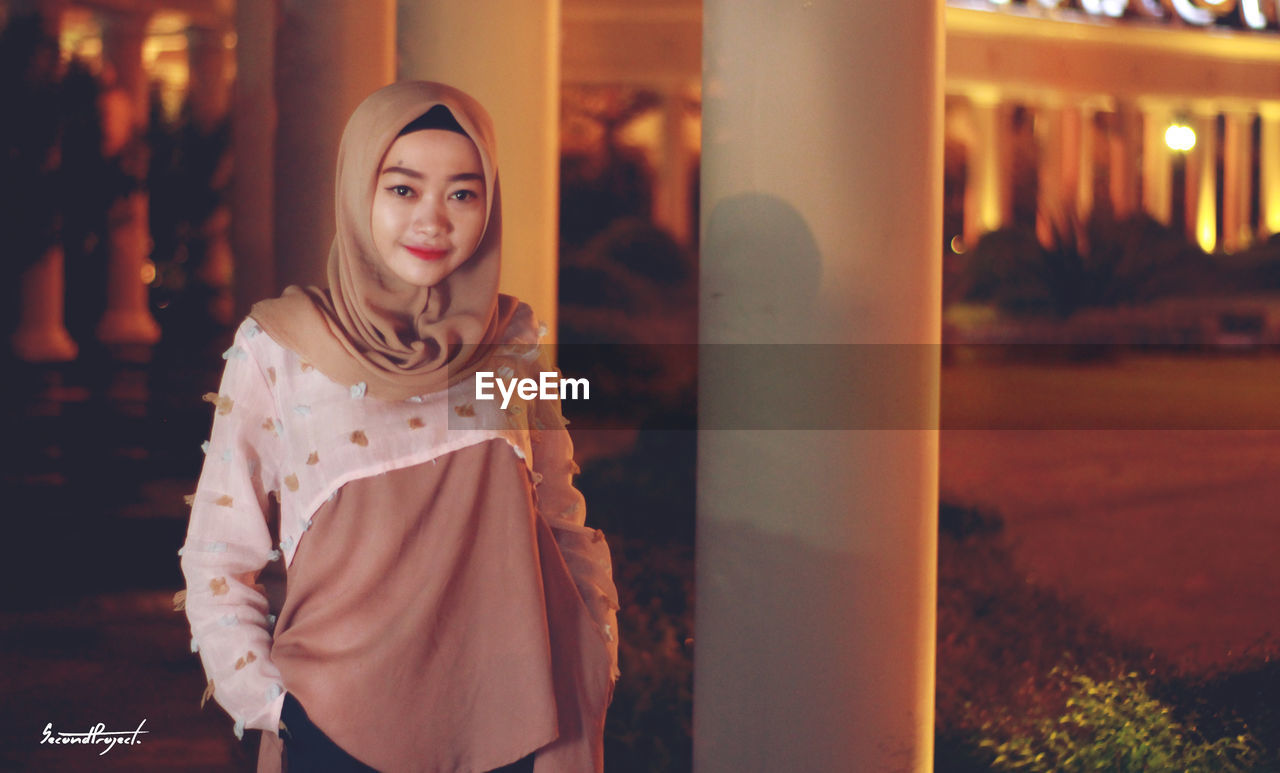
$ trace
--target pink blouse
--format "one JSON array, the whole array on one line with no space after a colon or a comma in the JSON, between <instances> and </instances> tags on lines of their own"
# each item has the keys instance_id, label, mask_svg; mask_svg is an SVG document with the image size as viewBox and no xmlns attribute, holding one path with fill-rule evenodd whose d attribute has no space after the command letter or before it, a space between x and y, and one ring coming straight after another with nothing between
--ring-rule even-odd
<instances>
[{"instance_id":1,"label":"pink blouse","mask_svg":"<svg viewBox=\"0 0 1280 773\"><path fill-rule=\"evenodd\" d=\"M206 396L215 406L215 420L182 554L193 650L200 652L213 696L234 719L237 736L246 728L264 729L264 748L275 744L284 689L294 689L314 720L340 744L353 743L389 769L477 771L506 764L537 748L538 770L600 770L603 713L617 675L616 597L607 545L599 531L585 527L582 497L572 486L572 445L555 401L478 401L469 381L442 392L393 403L365 397L362 387L338 386L247 321L236 334L218 394ZM343 502L382 501L428 465L449 465L465 448L504 478L503 496L523 496L522 517L504 502L507 524L525 522L524 528L489 536L467 553L458 542L450 549L431 539L404 545L416 558L390 581L392 597L425 604L409 611L405 626L439 645L433 631L447 632L443 649L402 636L391 646L384 635L395 630L395 604L378 603L382 614L361 618L359 603L314 593L308 610L327 610L309 621L324 620L323 636L302 635L301 596L285 599L283 610L270 604L264 583L275 560L287 567L291 595L305 566L322 589L321 569L339 555L335 548L362 533ZM397 760L421 757L410 740L384 758L365 741L378 731L352 731L349 710L324 707L316 674L293 643L323 641L337 661L342 630L367 653L345 654L375 670L365 684L342 668L327 670L332 704L344 691L374 703L379 688L397 696L379 705L404 708L433 683L452 699L410 709L435 730L430 761L400 767ZM392 517L403 531L411 522L433 535L470 528L460 511L490 512L471 496L451 491L448 505L410 497ZM480 665L500 670L513 663L507 686L542 709L481 743L466 733L485 724L497 733L493 712L501 705L494 691L471 711L467 690L495 683ZM531 311L523 303L508 331L497 368L501 377L536 377L540 370L552 370L538 346ZM415 596L404 582L449 582L496 564L511 582L524 582L518 603L497 593L457 594L440 587ZM399 656L417 657L406 684L386 685L396 666L375 656L378 645ZM373 552L333 571L355 572L370 559L381 570L399 566L390 554ZM473 664L458 672L440 666L463 651ZM306 543L307 533L328 523L336 533ZM292 565L304 543L317 560ZM509 448L515 468L492 454ZM500 751L503 737L519 737L508 752ZM493 589L494 575L470 587ZM387 533L379 532L371 544L388 546ZM450 519L433 522L437 510L455 515ZM518 606L518 619L502 622ZM372 583L359 593L375 594Z\"/></svg>"}]
</instances>

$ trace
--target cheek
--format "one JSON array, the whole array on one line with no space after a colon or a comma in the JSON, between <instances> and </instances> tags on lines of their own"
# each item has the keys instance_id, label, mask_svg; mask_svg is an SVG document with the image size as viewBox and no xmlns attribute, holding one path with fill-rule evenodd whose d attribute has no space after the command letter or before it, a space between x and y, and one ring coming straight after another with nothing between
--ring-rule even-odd
<instances>
[{"instance_id":1,"label":"cheek","mask_svg":"<svg viewBox=\"0 0 1280 773\"><path fill-rule=\"evenodd\" d=\"M384 260L399 235L396 226L396 214L393 208L375 202L371 215L371 231L374 245Z\"/></svg>"},{"instance_id":2,"label":"cheek","mask_svg":"<svg viewBox=\"0 0 1280 773\"><path fill-rule=\"evenodd\" d=\"M483 213L470 219L468 223L468 231L469 253L474 253L475 249L478 248L484 229L484 220Z\"/></svg>"}]
</instances>

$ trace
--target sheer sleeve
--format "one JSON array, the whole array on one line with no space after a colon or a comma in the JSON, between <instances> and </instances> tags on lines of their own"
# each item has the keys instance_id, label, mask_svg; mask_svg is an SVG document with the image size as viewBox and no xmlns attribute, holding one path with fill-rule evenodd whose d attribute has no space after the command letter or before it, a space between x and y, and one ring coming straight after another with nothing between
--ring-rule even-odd
<instances>
[{"instance_id":1,"label":"sheer sleeve","mask_svg":"<svg viewBox=\"0 0 1280 773\"><path fill-rule=\"evenodd\" d=\"M579 471L573 459L573 445L557 400L539 399L536 404L531 430L534 434L533 466L538 512L551 527L568 568L583 599L609 649L611 660L611 678L616 680L619 675L617 629L618 594L613 580L611 555L602 531L585 526L586 512L584 497L572 482L572 476ZM543 370L553 371L544 349L538 363Z\"/></svg>"},{"instance_id":2,"label":"sheer sleeve","mask_svg":"<svg viewBox=\"0 0 1280 773\"><path fill-rule=\"evenodd\" d=\"M192 631L192 652L199 652L208 682L205 697L212 696L234 720L237 737L248 727L277 732L283 691L280 674L270 659L272 617L263 587L258 584L258 573L271 561L280 560L280 552L272 548L269 493L278 492L279 420L271 382L252 353L251 339L262 333L254 322L246 320L237 333L233 346L223 355L227 361L218 394L205 396L215 407L211 439L203 446L206 456L192 506L187 538L181 553L181 567L186 580L185 607Z\"/></svg>"}]
</instances>

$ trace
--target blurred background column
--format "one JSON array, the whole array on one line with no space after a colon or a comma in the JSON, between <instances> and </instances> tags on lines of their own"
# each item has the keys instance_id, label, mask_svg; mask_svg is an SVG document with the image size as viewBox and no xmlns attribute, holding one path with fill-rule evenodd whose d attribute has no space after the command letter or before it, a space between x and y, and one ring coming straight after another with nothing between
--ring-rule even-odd
<instances>
[{"instance_id":1,"label":"blurred background column","mask_svg":"<svg viewBox=\"0 0 1280 773\"><path fill-rule=\"evenodd\" d=\"M1236 252L1251 244L1253 232L1250 222L1252 194L1252 169L1254 161L1252 150L1252 113L1242 108L1229 108L1224 113L1222 192L1223 211L1222 220L1222 247L1227 252Z\"/></svg>"},{"instance_id":2,"label":"blurred background column","mask_svg":"<svg viewBox=\"0 0 1280 773\"><path fill-rule=\"evenodd\" d=\"M187 32L190 74L188 96L191 121L196 131L205 138L220 133L226 136L230 102L232 54L227 44L230 31L225 29L193 26ZM224 198L230 172L230 154L228 150L223 155L212 182L220 200L204 223L199 224L200 239L203 243L203 258L198 270L199 277L212 291L209 312L214 319L223 324L231 324L234 316L232 289L234 266L229 233L231 218L230 204Z\"/></svg>"},{"instance_id":3,"label":"blurred background column","mask_svg":"<svg viewBox=\"0 0 1280 773\"><path fill-rule=\"evenodd\" d=\"M553 334L556 329L559 172L560 0L473 0L463 3L398 0L396 44L398 78L441 81L464 90L480 101L491 113L496 127L502 193L504 251L501 290L527 301Z\"/></svg>"},{"instance_id":4,"label":"blurred background column","mask_svg":"<svg viewBox=\"0 0 1280 773\"><path fill-rule=\"evenodd\" d=\"M1172 112L1168 104L1157 100L1143 100L1140 105L1142 116L1142 207L1151 217L1165 225L1171 225L1172 211L1172 157L1165 139L1165 134L1171 122Z\"/></svg>"},{"instance_id":5,"label":"blurred background column","mask_svg":"<svg viewBox=\"0 0 1280 773\"><path fill-rule=\"evenodd\" d=\"M10 340L15 356L30 362L62 362L74 359L79 350L65 326L65 289L64 256L61 244L55 239L23 273L20 280L20 305L17 327ZM44 32L55 42L59 33L60 3L47 0L22 0L10 3L9 20L39 13ZM56 169L59 163L59 150L52 148L47 158L26 160L45 170ZM23 106L9 105L9 110L21 110ZM56 54L50 50L50 67ZM36 167L28 165L28 169L36 174Z\"/></svg>"},{"instance_id":6,"label":"blurred background column","mask_svg":"<svg viewBox=\"0 0 1280 773\"><path fill-rule=\"evenodd\" d=\"M1115 110L1110 114L1112 122L1108 140L1109 164L1109 194L1114 215L1118 218L1127 218L1138 209L1138 179L1140 167L1140 154L1141 132L1138 113L1134 105L1125 99L1117 102Z\"/></svg>"},{"instance_id":7,"label":"blurred background column","mask_svg":"<svg viewBox=\"0 0 1280 773\"><path fill-rule=\"evenodd\" d=\"M102 29L103 45L102 53L104 64L114 75L115 86L123 90L129 101L134 128L139 132L145 131L149 117L149 85L143 59L143 47L150 15L148 11L108 11L98 14Z\"/></svg>"},{"instance_id":8,"label":"blurred background column","mask_svg":"<svg viewBox=\"0 0 1280 773\"><path fill-rule=\"evenodd\" d=\"M1260 188L1259 194L1260 208L1260 237L1264 239L1280 232L1280 102L1265 102L1260 104L1260 140L1259 144Z\"/></svg>"},{"instance_id":9,"label":"blurred background column","mask_svg":"<svg viewBox=\"0 0 1280 773\"><path fill-rule=\"evenodd\" d=\"M235 10L236 43L235 52L235 79L231 105L231 144L234 156L234 169L230 185L231 235L235 263L233 277L235 307L233 318L244 318L253 303L277 293L274 239L274 203L276 111L274 83L277 12L275 3L257 2L237 2Z\"/></svg>"},{"instance_id":10,"label":"blurred background column","mask_svg":"<svg viewBox=\"0 0 1280 773\"><path fill-rule=\"evenodd\" d=\"M349 116L366 96L394 80L395 7L393 0L283 0L262 12L276 28L274 59L274 86L277 116L274 144L274 288L266 294L273 294L289 284L325 286L327 258L335 232L334 195L336 161L341 135ZM241 158L237 168L245 173L256 173ZM254 11L237 11L239 24ZM477 57L477 49L466 53Z\"/></svg>"},{"instance_id":11,"label":"blurred background column","mask_svg":"<svg viewBox=\"0 0 1280 773\"><path fill-rule=\"evenodd\" d=\"M1186 194L1187 234L1206 252L1213 252L1217 245L1218 236L1216 203L1217 151L1216 110L1209 103L1197 102L1192 107L1193 114L1189 123L1195 134L1195 145L1187 155L1186 174Z\"/></svg>"},{"instance_id":12,"label":"blurred background column","mask_svg":"<svg viewBox=\"0 0 1280 773\"><path fill-rule=\"evenodd\" d=\"M1007 185L1001 162L1005 148L1000 141L1007 138L1007 132L1001 132L1001 120L1003 113L999 108L999 94L993 89L976 87L967 93L974 132L973 143L968 149L968 165L965 201L964 241L968 249L976 244L983 234L1000 228L1004 224L1002 185Z\"/></svg>"},{"instance_id":13,"label":"blurred background column","mask_svg":"<svg viewBox=\"0 0 1280 773\"><path fill-rule=\"evenodd\" d=\"M657 183L654 187L653 219L655 224L664 229L684 247L692 246L691 193L690 176L694 154L686 140L686 128L689 98L678 88L668 88L662 93L660 148L657 172Z\"/></svg>"},{"instance_id":14,"label":"blurred background column","mask_svg":"<svg viewBox=\"0 0 1280 773\"><path fill-rule=\"evenodd\" d=\"M1078 121L1075 147L1078 157L1075 169L1075 212L1081 223L1089 218L1095 206L1095 154L1097 134L1096 121L1097 107L1088 100L1080 104L1076 110Z\"/></svg>"},{"instance_id":15,"label":"blurred background column","mask_svg":"<svg viewBox=\"0 0 1280 773\"><path fill-rule=\"evenodd\" d=\"M148 212L148 196L145 185L148 160L143 138L149 119L149 97L147 77L143 62L143 44L149 17L147 13L109 12L101 14L104 64L115 74L115 84L128 108L109 119L126 125L109 128L107 155L116 157L126 173L138 181L138 187L113 203L108 218L108 267L107 308L96 330L98 339L109 345L151 345L160 338L160 330L148 308L148 279L143 274L152 248Z\"/></svg>"},{"instance_id":16,"label":"blurred background column","mask_svg":"<svg viewBox=\"0 0 1280 773\"><path fill-rule=\"evenodd\" d=\"M926 771L932 768L936 578L938 350L941 308L942 98L942 2L888 3L876 0L802 4L788 0L707 0L704 6L704 52L697 555L698 621L695 670L694 760L697 773L801 771ZM874 411L872 400L892 395L892 410ZM781 416L797 419L777 429L763 429Z\"/></svg>"},{"instance_id":17,"label":"blurred background column","mask_svg":"<svg viewBox=\"0 0 1280 773\"><path fill-rule=\"evenodd\" d=\"M1037 144L1037 196L1036 229L1038 240L1046 247L1051 245L1064 220L1062 192L1063 155L1062 120L1061 104L1057 98L1045 98L1037 105L1034 120L1034 128Z\"/></svg>"},{"instance_id":18,"label":"blurred background column","mask_svg":"<svg viewBox=\"0 0 1280 773\"><path fill-rule=\"evenodd\" d=\"M1076 98L1072 98L1063 105L1060 112L1061 164L1061 173L1058 179L1061 186L1062 210L1067 219L1066 223L1075 222L1080 213L1078 208L1082 152L1082 140L1084 125L1081 106Z\"/></svg>"},{"instance_id":19,"label":"blurred background column","mask_svg":"<svg viewBox=\"0 0 1280 773\"><path fill-rule=\"evenodd\" d=\"M63 362L75 359L79 349L64 325L65 289L64 256L61 244L54 244L47 249L38 261L24 272L21 281L21 307L18 325L11 342L16 357L29 362Z\"/></svg>"}]
</instances>

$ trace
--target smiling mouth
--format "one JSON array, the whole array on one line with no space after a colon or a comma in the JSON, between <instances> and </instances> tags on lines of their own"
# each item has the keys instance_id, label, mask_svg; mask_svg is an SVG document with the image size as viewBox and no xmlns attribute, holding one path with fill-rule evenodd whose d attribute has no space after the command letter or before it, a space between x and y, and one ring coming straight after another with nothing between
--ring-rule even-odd
<instances>
[{"instance_id":1,"label":"smiling mouth","mask_svg":"<svg viewBox=\"0 0 1280 773\"><path fill-rule=\"evenodd\" d=\"M405 245L405 249L413 255L421 260L430 261L441 260L447 255L448 251L443 249L423 249Z\"/></svg>"}]
</instances>

